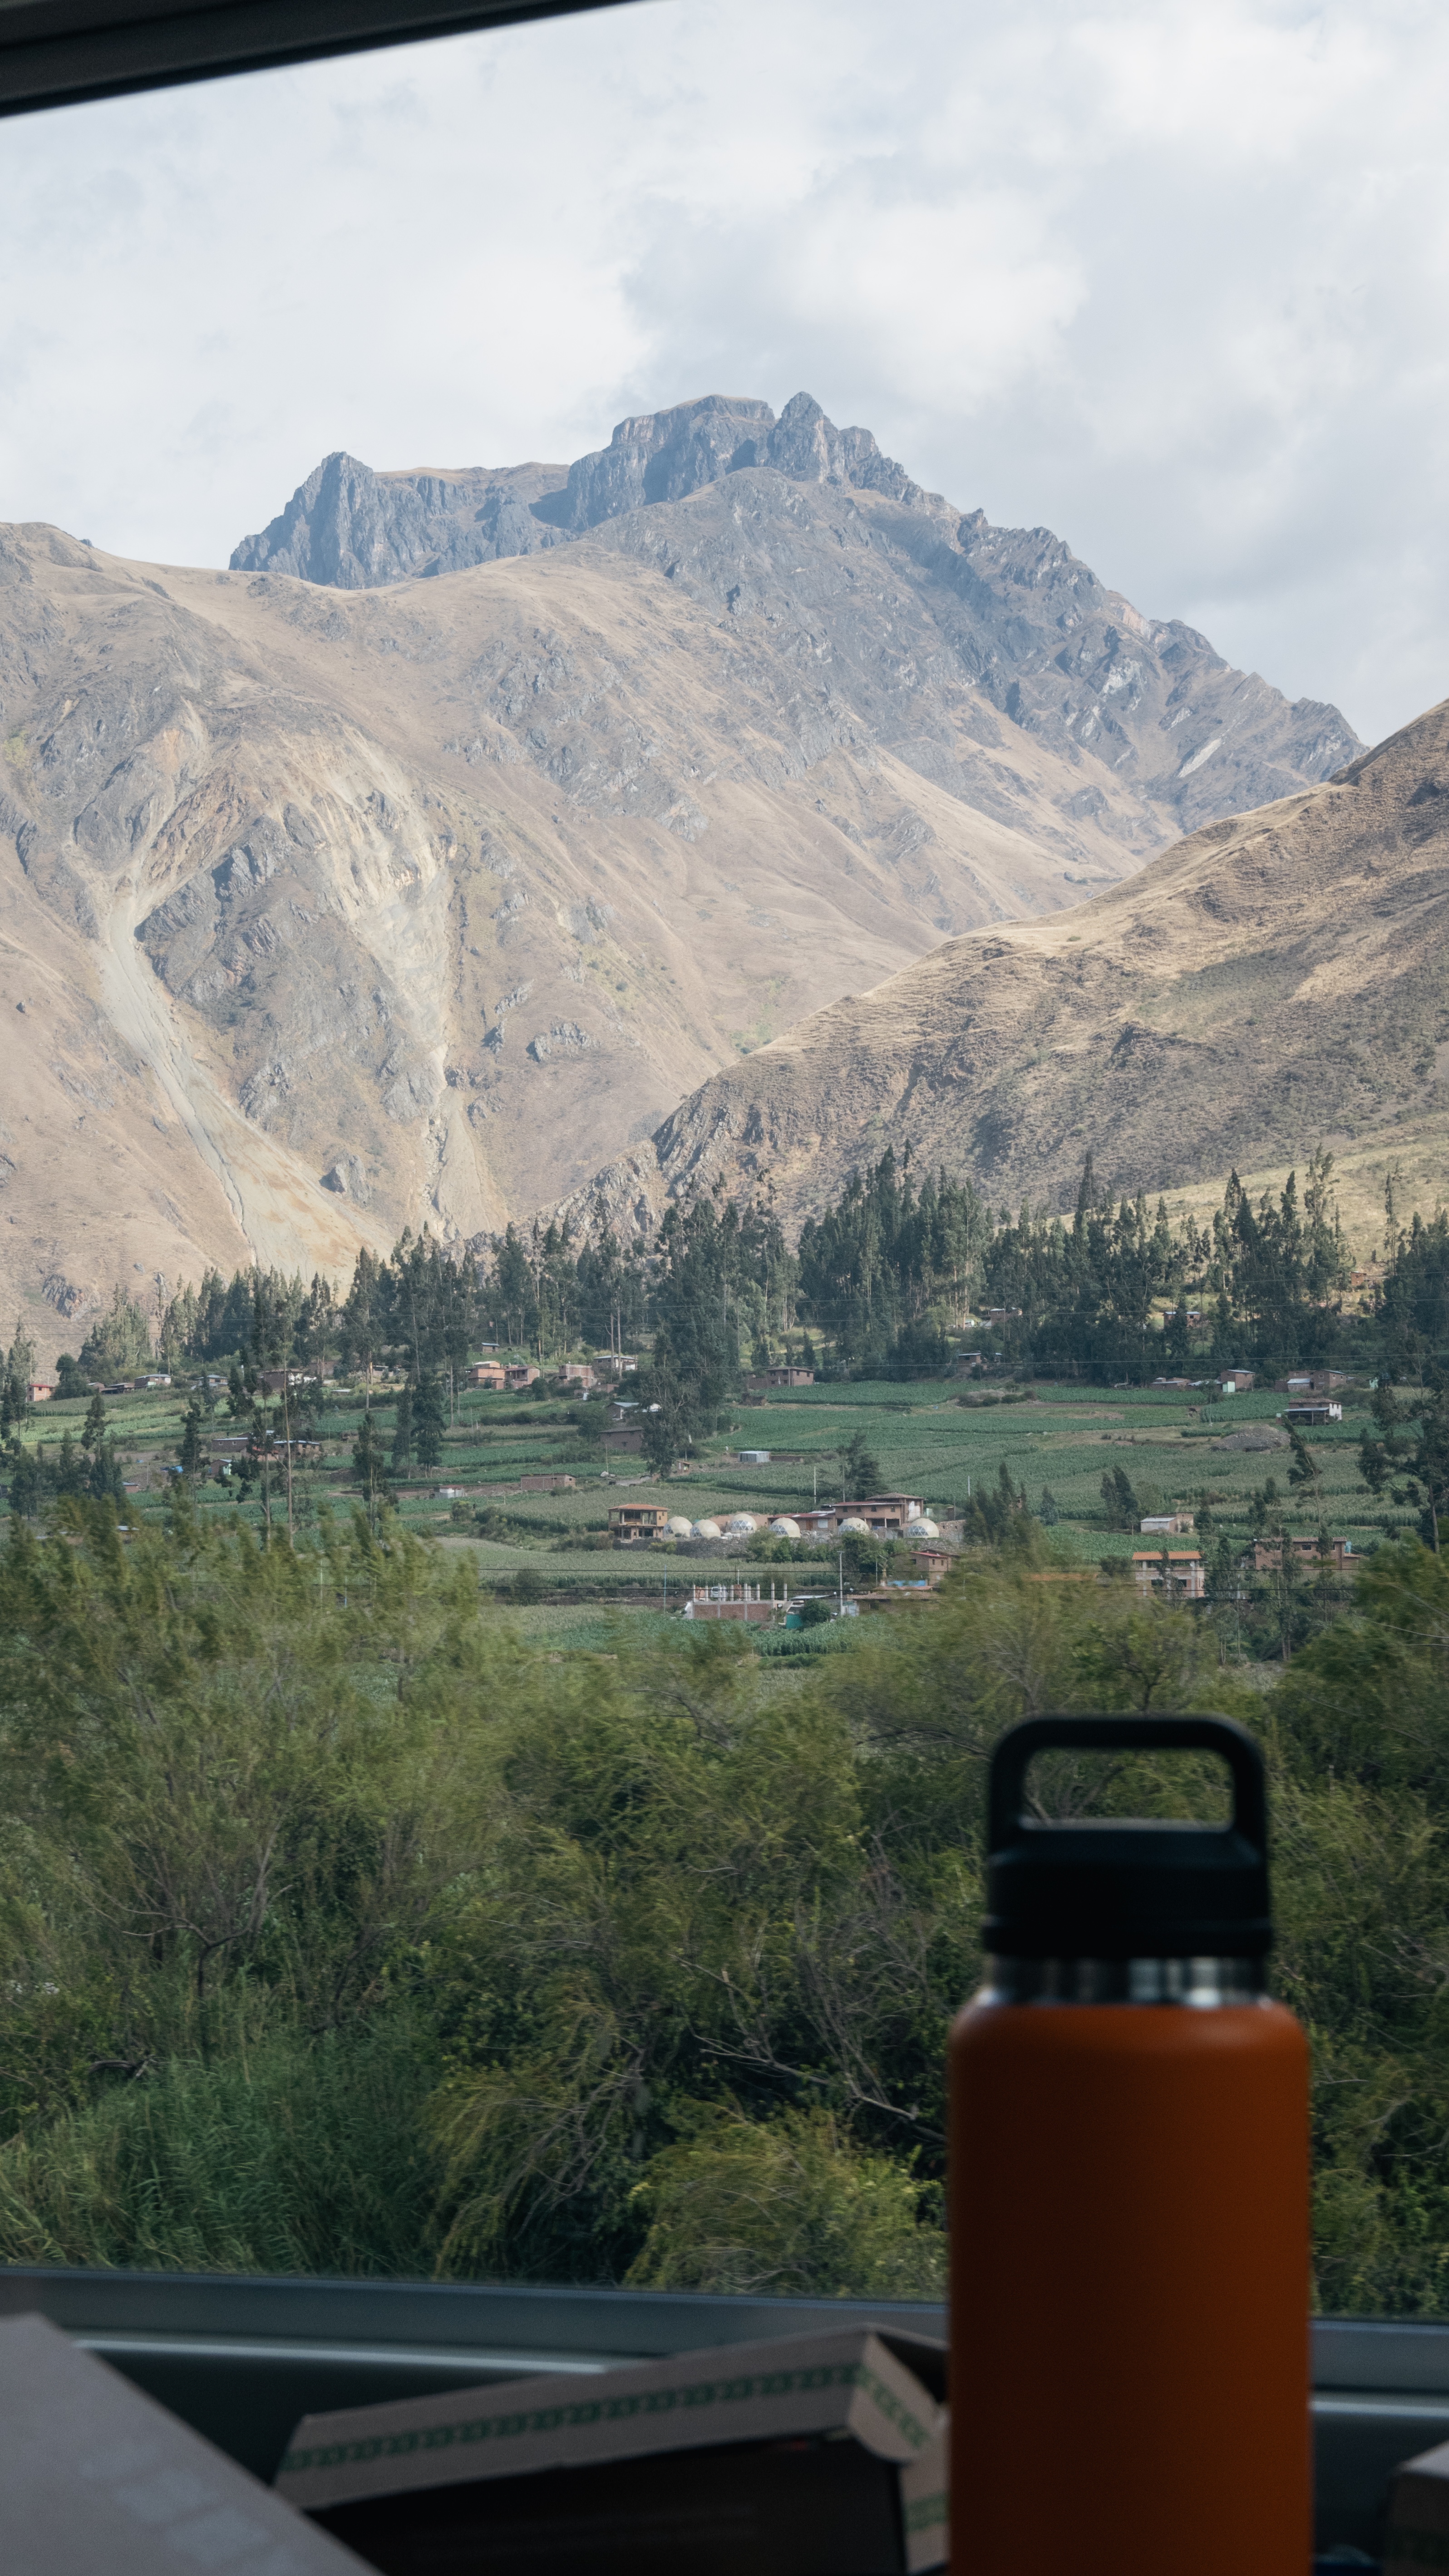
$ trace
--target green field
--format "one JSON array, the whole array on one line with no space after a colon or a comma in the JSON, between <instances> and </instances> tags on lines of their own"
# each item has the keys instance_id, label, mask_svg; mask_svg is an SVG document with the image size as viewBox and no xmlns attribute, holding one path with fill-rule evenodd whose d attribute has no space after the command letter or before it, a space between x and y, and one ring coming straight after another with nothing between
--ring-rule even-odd
<instances>
[{"instance_id":1,"label":"green field","mask_svg":"<svg viewBox=\"0 0 1449 2576\"><path fill-rule=\"evenodd\" d=\"M620 1551L572 1543L605 1531L610 1501L649 1493L694 1520L744 1508L773 1516L841 1496L839 1455L853 1435L862 1434L880 1465L882 1489L917 1492L937 1519L959 1519L983 1490L996 1491L1003 1465L1037 1515L1048 1488L1059 1512L1053 1544L1085 1562L1129 1554L1139 1534L1110 1526L1100 1491L1104 1471L1124 1468L1144 1512L1209 1504L1216 1531L1248 1541L1250 1500L1271 1474L1287 1502L1288 1527L1349 1537L1359 1549L1414 1518L1379 1506L1358 1481L1356 1444L1367 1396L1344 1390L1344 1421L1310 1435L1321 1470L1320 1493L1305 1504L1286 1487L1287 1453L1226 1452L1215 1444L1231 1429L1272 1419L1288 1399L1269 1390L1206 1404L1172 1390L1112 1390L1048 1384L992 1402L998 1388L969 1389L966 1402L940 1384L865 1383L796 1388L729 1411L717 1435L698 1446L691 1474L656 1481L641 1459L614 1459L606 1476L557 1401L521 1406L518 1397L468 1393L431 1477L412 1469L399 1479L396 1508L404 1528L473 1557L481 1580L504 1588L526 1567L544 1591L545 1605L516 1614L531 1621L557 1619L560 1646L598 1649L606 1600L669 1611L700 1562L659 1549ZM133 1524L164 1514L187 1396L179 1387L108 1400ZM324 1457L294 1474L293 1518L304 1541L323 1514L361 1508L350 1460L365 1404L363 1390L329 1389L318 1423ZM490 1503L480 1489L552 1472L573 1475L574 1490L493 1498L508 1527L483 1537L473 1517ZM197 1488L197 1509L261 1523L262 1501L212 1477ZM81 1428L84 1399L38 1407L25 1436L51 1444ZM370 1406L385 1447L391 1443L395 1396L374 1388ZM796 1453L761 1466L739 1463L740 1446ZM437 1487L464 1487L466 1520L457 1523ZM231 1431L223 1402L207 1425L210 1437ZM273 1490L272 1518L285 1517L285 1497Z\"/></svg>"}]
</instances>

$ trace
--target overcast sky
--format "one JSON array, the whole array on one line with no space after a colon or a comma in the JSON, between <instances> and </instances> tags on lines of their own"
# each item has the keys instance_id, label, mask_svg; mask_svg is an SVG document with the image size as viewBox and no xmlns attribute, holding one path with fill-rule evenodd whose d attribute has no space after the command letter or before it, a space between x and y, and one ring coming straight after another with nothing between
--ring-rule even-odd
<instances>
[{"instance_id":1,"label":"overcast sky","mask_svg":"<svg viewBox=\"0 0 1449 2576\"><path fill-rule=\"evenodd\" d=\"M1049 525L1148 615L1184 617L1290 694L1331 699L1372 739L1449 693L1449 12L1411 0L1309 9L1261 0L1011 0L640 0L619 10L0 124L0 518L48 519L128 555L215 564L277 511L320 455L341 446L379 467L567 458L604 442L619 416L713 390L783 402L803 386L839 421L865 423L919 480L999 522Z\"/></svg>"}]
</instances>

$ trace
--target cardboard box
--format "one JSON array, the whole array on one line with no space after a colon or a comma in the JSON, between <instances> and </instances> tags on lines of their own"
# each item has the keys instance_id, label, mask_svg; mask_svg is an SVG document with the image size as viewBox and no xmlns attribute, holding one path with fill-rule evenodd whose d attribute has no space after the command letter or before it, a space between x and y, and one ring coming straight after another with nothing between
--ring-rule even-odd
<instances>
[{"instance_id":1,"label":"cardboard box","mask_svg":"<svg viewBox=\"0 0 1449 2576\"><path fill-rule=\"evenodd\" d=\"M344 2547L38 2314L0 2322L0 2560L7 2576L252 2576L358 2576L359 2561Z\"/></svg>"},{"instance_id":2,"label":"cardboard box","mask_svg":"<svg viewBox=\"0 0 1449 2576\"><path fill-rule=\"evenodd\" d=\"M1449 2570L1449 2442L1410 2458L1397 2469L1392 2483L1382 2563L1382 2576L1423 2576L1426 2570Z\"/></svg>"},{"instance_id":3,"label":"cardboard box","mask_svg":"<svg viewBox=\"0 0 1449 2576\"><path fill-rule=\"evenodd\" d=\"M277 2489L387 2576L663 2576L875 2576L912 2576L944 2561L944 2346L925 2339L858 2329L727 2347L609 2371L564 2391L551 2376L302 2419L278 2474Z\"/></svg>"}]
</instances>

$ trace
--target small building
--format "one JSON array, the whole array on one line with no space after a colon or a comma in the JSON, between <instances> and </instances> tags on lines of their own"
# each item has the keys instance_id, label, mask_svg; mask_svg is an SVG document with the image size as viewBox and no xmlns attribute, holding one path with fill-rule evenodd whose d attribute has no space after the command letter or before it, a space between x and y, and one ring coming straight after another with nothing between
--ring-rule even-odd
<instances>
[{"instance_id":1,"label":"small building","mask_svg":"<svg viewBox=\"0 0 1449 2576\"><path fill-rule=\"evenodd\" d=\"M1290 1403L1285 1411L1284 1420L1294 1428L1322 1427L1343 1419L1342 1403L1333 1403L1325 1397L1319 1400Z\"/></svg>"},{"instance_id":2,"label":"small building","mask_svg":"<svg viewBox=\"0 0 1449 2576\"><path fill-rule=\"evenodd\" d=\"M911 1561L930 1589L936 1589L943 1583L957 1561L955 1553L948 1549L935 1546L925 1546L913 1550Z\"/></svg>"},{"instance_id":3,"label":"small building","mask_svg":"<svg viewBox=\"0 0 1449 2576\"><path fill-rule=\"evenodd\" d=\"M592 1390L599 1382L591 1365L581 1361L566 1361L560 1364L558 1375L561 1386L565 1389L580 1388L586 1392Z\"/></svg>"},{"instance_id":4,"label":"small building","mask_svg":"<svg viewBox=\"0 0 1449 2576\"><path fill-rule=\"evenodd\" d=\"M30 1383L27 1390L29 1402L33 1405L49 1400L53 1397L55 1391L53 1383L38 1381Z\"/></svg>"},{"instance_id":5,"label":"small building","mask_svg":"<svg viewBox=\"0 0 1449 2576\"><path fill-rule=\"evenodd\" d=\"M1330 1393L1350 1383L1347 1373L1330 1369L1312 1370L1294 1370L1277 1383L1277 1390L1298 1397L1319 1396Z\"/></svg>"},{"instance_id":6,"label":"small building","mask_svg":"<svg viewBox=\"0 0 1449 2576\"><path fill-rule=\"evenodd\" d=\"M469 1385L501 1392L507 1384L507 1371L503 1363L485 1361L474 1365L469 1372Z\"/></svg>"},{"instance_id":7,"label":"small building","mask_svg":"<svg viewBox=\"0 0 1449 2576\"><path fill-rule=\"evenodd\" d=\"M812 1369L794 1366L770 1366L763 1370L747 1373L744 1380L745 1389L753 1391L809 1385L816 1383L816 1372Z\"/></svg>"},{"instance_id":8,"label":"small building","mask_svg":"<svg viewBox=\"0 0 1449 2576\"><path fill-rule=\"evenodd\" d=\"M1287 1538L1291 1558L1301 1564L1315 1566L1321 1562L1331 1562L1337 1572L1354 1569L1359 1561L1350 1539L1341 1537L1330 1540L1326 1559L1321 1557L1317 1537L1293 1534ZM1253 1570L1260 1572L1280 1571L1283 1559L1283 1538L1260 1538L1254 1544L1251 1561Z\"/></svg>"},{"instance_id":9,"label":"small building","mask_svg":"<svg viewBox=\"0 0 1449 2576\"><path fill-rule=\"evenodd\" d=\"M894 1613L918 1611L934 1602L936 1589L927 1578L919 1577L910 1583L894 1582L858 1592L845 1605L842 1615L861 1617L886 1612Z\"/></svg>"},{"instance_id":10,"label":"small building","mask_svg":"<svg viewBox=\"0 0 1449 2576\"><path fill-rule=\"evenodd\" d=\"M604 1435L604 1448L607 1455L639 1455L643 1449L643 1432L641 1428L626 1423L608 1428Z\"/></svg>"},{"instance_id":11,"label":"small building","mask_svg":"<svg viewBox=\"0 0 1449 2576\"><path fill-rule=\"evenodd\" d=\"M1220 1393L1225 1396L1252 1390L1256 1382L1255 1372L1240 1367L1222 1371L1217 1382Z\"/></svg>"},{"instance_id":12,"label":"small building","mask_svg":"<svg viewBox=\"0 0 1449 2576\"><path fill-rule=\"evenodd\" d=\"M611 1540L616 1547L649 1544L662 1534L670 1514L664 1506L650 1504L628 1505L609 1506L608 1518Z\"/></svg>"},{"instance_id":13,"label":"small building","mask_svg":"<svg viewBox=\"0 0 1449 2576\"><path fill-rule=\"evenodd\" d=\"M918 1496L901 1494L883 1494L842 1503L840 1516L862 1519L875 1535L899 1535L908 1532L910 1524L925 1517L925 1501Z\"/></svg>"},{"instance_id":14,"label":"small building","mask_svg":"<svg viewBox=\"0 0 1449 2576\"><path fill-rule=\"evenodd\" d=\"M1189 1599L1205 1598L1205 1570L1200 1550L1163 1550L1158 1551L1134 1551L1132 1561L1134 1578L1139 1589L1145 1593L1160 1589L1171 1595Z\"/></svg>"},{"instance_id":15,"label":"small building","mask_svg":"<svg viewBox=\"0 0 1449 2576\"><path fill-rule=\"evenodd\" d=\"M530 1364L507 1364L504 1373L505 1385L510 1390L520 1391L534 1384L539 1378L539 1368Z\"/></svg>"},{"instance_id":16,"label":"small building","mask_svg":"<svg viewBox=\"0 0 1449 2576\"><path fill-rule=\"evenodd\" d=\"M300 1368L263 1370L260 1374L258 1383L263 1391L272 1395L279 1395L285 1390L294 1390L319 1383L319 1373L315 1368ZM168 1386L172 1381L167 1377L152 1377L145 1382L149 1386Z\"/></svg>"},{"instance_id":17,"label":"small building","mask_svg":"<svg viewBox=\"0 0 1449 2576\"><path fill-rule=\"evenodd\" d=\"M1144 1535L1177 1535L1194 1532L1196 1518L1192 1512L1176 1512L1169 1515L1156 1515L1143 1518L1140 1523L1140 1533Z\"/></svg>"},{"instance_id":18,"label":"small building","mask_svg":"<svg viewBox=\"0 0 1449 2576\"><path fill-rule=\"evenodd\" d=\"M1154 1389L1180 1391L1190 1391L1194 1382L1181 1377L1166 1377L1158 1376L1152 1382Z\"/></svg>"},{"instance_id":19,"label":"small building","mask_svg":"<svg viewBox=\"0 0 1449 2576\"><path fill-rule=\"evenodd\" d=\"M741 1450L738 1454L739 1462L744 1463L761 1465L770 1463L771 1451L762 1449Z\"/></svg>"},{"instance_id":20,"label":"small building","mask_svg":"<svg viewBox=\"0 0 1449 2576\"><path fill-rule=\"evenodd\" d=\"M530 1476L521 1476L518 1481L518 1490L525 1492L546 1492L571 1491L576 1489L576 1481L573 1476L563 1473Z\"/></svg>"},{"instance_id":21,"label":"small building","mask_svg":"<svg viewBox=\"0 0 1449 2576\"><path fill-rule=\"evenodd\" d=\"M686 1620L714 1620L766 1626L776 1621L786 1607L784 1601L776 1599L773 1584L769 1599L763 1598L761 1584L694 1584L691 1599L685 1603L683 1615Z\"/></svg>"},{"instance_id":22,"label":"small building","mask_svg":"<svg viewBox=\"0 0 1449 2576\"><path fill-rule=\"evenodd\" d=\"M597 1376L618 1378L628 1373L636 1372L638 1367L637 1355L610 1352L603 1354L596 1354L592 1364Z\"/></svg>"}]
</instances>

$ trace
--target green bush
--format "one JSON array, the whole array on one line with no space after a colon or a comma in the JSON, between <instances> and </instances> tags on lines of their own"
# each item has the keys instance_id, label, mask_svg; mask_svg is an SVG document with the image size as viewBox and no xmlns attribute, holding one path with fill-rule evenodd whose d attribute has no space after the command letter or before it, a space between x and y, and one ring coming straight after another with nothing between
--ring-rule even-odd
<instances>
[{"instance_id":1,"label":"green bush","mask_svg":"<svg viewBox=\"0 0 1449 2576\"><path fill-rule=\"evenodd\" d=\"M680 2139L654 2156L632 2194L649 2218L649 2233L627 2276L630 2286L782 2296L820 2294L884 2298L938 2297L944 2294L944 2250L939 2187L919 2183L904 2162L862 2149L829 2110L788 2110L764 2123L722 2105L698 2114Z\"/></svg>"},{"instance_id":2,"label":"green bush","mask_svg":"<svg viewBox=\"0 0 1449 2576\"><path fill-rule=\"evenodd\" d=\"M768 1633L640 1616L588 1629L600 1651L566 1653L562 1617L498 1618L471 1551L434 1551L396 1525L320 1521L306 1548L204 1523L178 1488L166 1524L121 1541L110 1506L62 1497L49 1539L12 1519L0 1561L0 1990L0 2258L22 2261L384 2272L904 2294L939 2281L946 2029L978 1978L986 1759L1003 1726L1044 1709L1225 1709L1259 1730L1273 1774L1279 1985L1313 2040L1319 2299L1333 2310L1424 2315L1449 2308L1449 2034L1449 1718L1446 1568L1414 1540L1379 1550L1350 1607L1261 1695L1225 1663L1212 1625L1047 1552L1044 1537L973 1552L926 1615ZM1037 1770L1047 1808L1079 1815L1222 1813L1221 1766L1191 1758L1056 1755Z\"/></svg>"}]
</instances>

